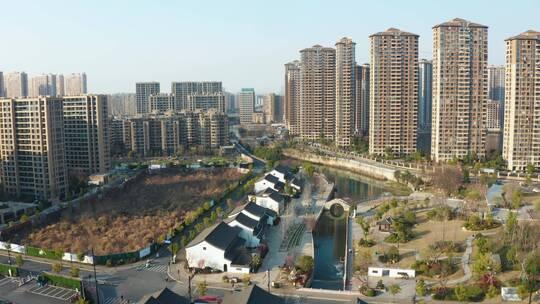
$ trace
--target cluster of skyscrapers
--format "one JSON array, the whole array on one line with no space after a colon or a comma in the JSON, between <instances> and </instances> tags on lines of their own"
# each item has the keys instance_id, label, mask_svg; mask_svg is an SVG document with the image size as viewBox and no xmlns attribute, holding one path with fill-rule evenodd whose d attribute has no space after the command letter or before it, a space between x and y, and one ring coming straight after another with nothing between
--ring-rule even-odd
<instances>
[{"instance_id":1,"label":"cluster of skyscrapers","mask_svg":"<svg viewBox=\"0 0 540 304\"><path fill-rule=\"evenodd\" d=\"M317 45L300 51L300 60L285 64L285 122L291 133L306 139L325 139L334 141L337 146L346 147L351 145L355 137L368 138L370 154L383 155L391 152L395 155L408 155L419 149L429 153L434 161L443 162L471 155L483 157L492 150L500 150L500 134L503 134L502 155L508 162L508 170L522 170L529 164L540 167L540 33L529 31L507 39L506 67L488 67L488 27L457 18L433 27L433 60L418 60L418 35L393 28L370 36L370 64L357 65L355 61L355 44L348 38L339 39L334 49Z\"/></svg>"},{"instance_id":2,"label":"cluster of skyscrapers","mask_svg":"<svg viewBox=\"0 0 540 304\"><path fill-rule=\"evenodd\" d=\"M0 97L16 98L23 97L52 96L71 96L85 94L87 93L87 81L85 73L74 73L66 75L58 74L48 74L36 75L29 78L27 73L23 72L10 72L5 74L0 71Z\"/></svg>"}]
</instances>

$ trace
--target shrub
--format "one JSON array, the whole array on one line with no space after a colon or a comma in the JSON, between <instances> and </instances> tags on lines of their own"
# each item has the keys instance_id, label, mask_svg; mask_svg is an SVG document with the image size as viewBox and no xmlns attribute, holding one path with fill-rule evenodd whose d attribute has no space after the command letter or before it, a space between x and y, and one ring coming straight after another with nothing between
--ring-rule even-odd
<instances>
[{"instance_id":1,"label":"shrub","mask_svg":"<svg viewBox=\"0 0 540 304\"><path fill-rule=\"evenodd\" d=\"M423 279L420 279L416 284L416 292L419 296L423 296L427 295L428 291L428 288Z\"/></svg>"},{"instance_id":2,"label":"shrub","mask_svg":"<svg viewBox=\"0 0 540 304\"><path fill-rule=\"evenodd\" d=\"M399 251L396 246L393 246L390 248L383 254L378 257L379 261L383 262L384 263L395 263L399 261L400 260L400 256Z\"/></svg>"},{"instance_id":3,"label":"shrub","mask_svg":"<svg viewBox=\"0 0 540 304\"><path fill-rule=\"evenodd\" d=\"M224 283L228 283L229 281L229 279L227 275L223 275L222 278L222 282Z\"/></svg>"},{"instance_id":4,"label":"shrub","mask_svg":"<svg viewBox=\"0 0 540 304\"><path fill-rule=\"evenodd\" d=\"M313 257L306 255L302 255L304 256L301 256L296 266L298 268L303 272L305 273L309 273L313 270L314 264L314 262Z\"/></svg>"},{"instance_id":5,"label":"shrub","mask_svg":"<svg viewBox=\"0 0 540 304\"><path fill-rule=\"evenodd\" d=\"M70 272L71 276L74 277L79 277L79 269L76 267L71 267Z\"/></svg>"},{"instance_id":6,"label":"shrub","mask_svg":"<svg viewBox=\"0 0 540 304\"><path fill-rule=\"evenodd\" d=\"M385 286L382 280L379 280L376 285L376 289L383 290L385 289Z\"/></svg>"},{"instance_id":7,"label":"shrub","mask_svg":"<svg viewBox=\"0 0 540 304\"><path fill-rule=\"evenodd\" d=\"M458 284L454 289L454 293L458 301L472 301L476 302L478 301L482 301L484 297L484 291L480 288L478 286L470 285L466 285Z\"/></svg>"},{"instance_id":8,"label":"shrub","mask_svg":"<svg viewBox=\"0 0 540 304\"><path fill-rule=\"evenodd\" d=\"M58 263L56 263L52 265L52 271L56 273L60 273L63 269L63 268L62 264Z\"/></svg>"},{"instance_id":9,"label":"shrub","mask_svg":"<svg viewBox=\"0 0 540 304\"><path fill-rule=\"evenodd\" d=\"M246 274L245 274L242 279L242 282L248 285L251 283L251 276Z\"/></svg>"},{"instance_id":10,"label":"shrub","mask_svg":"<svg viewBox=\"0 0 540 304\"><path fill-rule=\"evenodd\" d=\"M365 285L362 285L359 289L360 293L368 297L372 297L376 296L376 290Z\"/></svg>"},{"instance_id":11,"label":"shrub","mask_svg":"<svg viewBox=\"0 0 540 304\"><path fill-rule=\"evenodd\" d=\"M371 247L375 245L375 242L371 239L367 239L363 238L359 240L359 245L363 247Z\"/></svg>"}]
</instances>

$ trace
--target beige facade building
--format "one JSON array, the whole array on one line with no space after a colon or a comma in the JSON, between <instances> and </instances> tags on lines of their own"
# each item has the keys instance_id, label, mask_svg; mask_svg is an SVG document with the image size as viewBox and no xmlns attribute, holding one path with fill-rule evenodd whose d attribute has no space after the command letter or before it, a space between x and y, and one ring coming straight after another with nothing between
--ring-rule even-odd
<instances>
[{"instance_id":1,"label":"beige facade building","mask_svg":"<svg viewBox=\"0 0 540 304\"><path fill-rule=\"evenodd\" d=\"M370 154L382 155L388 152L398 155L410 154L416 151L417 131L418 69L418 35L391 28L386 31L377 33L370 36L371 51L370 56L370 105L369 150Z\"/></svg>"},{"instance_id":2,"label":"beige facade building","mask_svg":"<svg viewBox=\"0 0 540 304\"><path fill-rule=\"evenodd\" d=\"M5 92L4 96L10 98L19 98L28 96L28 75L24 72L11 72L4 74L4 90Z\"/></svg>"},{"instance_id":3,"label":"beige facade building","mask_svg":"<svg viewBox=\"0 0 540 304\"><path fill-rule=\"evenodd\" d=\"M136 152L139 156L146 157L153 156L172 155L191 147L216 148L229 144L229 137L228 118L226 114L220 111L212 109L207 111L188 111L154 115L125 119L123 123L115 122L116 128L123 127L123 144L126 150L130 150ZM121 133L117 129L116 134Z\"/></svg>"},{"instance_id":4,"label":"beige facade building","mask_svg":"<svg viewBox=\"0 0 540 304\"><path fill-rule=\"evenodd\" d=\"M5 193L16 198L21 197L40 199L52 199L65 197L68 186L67 168L65 156L64 131L62 99L54 97L39 97L35 98L0 99L0 155L2 162L2 183Z\"/></svg>"},{"instance_id":5,"label":"beige facade building","mask_svg":"<svg viewBox=\"0 0 540 304\"><path fill-rule=\"evenodd\" d=\"M225 112L225 95L221 92L214 92L212 93L200 93L188 95L187 98L186 111L196 111L198 110L207 111L211 109L221 112Z\"/></svg>"},{"instance_id":6,"label":"beige facade building","mask_svg":"<svg viewBox=\"0 0 540 304\"><path fill-rule=\"evenodd\" d=\"M486 112L486 128L492 130L500 130L501 126L500 123L501 103L500 101L492 100L488 100L486 106L487 111Z\"/></svg>"},{"instance_id":7,"label":"beige facade building","mask_svg":"<svg viewBox=\"0 0 540 304\"><path fill-rule=\"evenodd\" d=\"M69 96L73 96L85 94L87 93L87 77L85 73L72 73L64 76L64 95Z\"/></svg>"},{"instance_id":8,"label":"beige facade building","mask_svg":"<svg viewBox=\"0 0 540 304\"><path fill-rule=\"evenodd\" d=\"M284 107L283 96L270 93L264 96L263 105L263 110L265 117L266 123L279 123L283 122L284 110L283 112Z\"/></svg>"},{"instance_id":9,"label":"beige facade building","mask_svg":"<svg viewBox=\"0 0 540 304\"><path fill-rule=\"evenodd\" d=\"M300 75L300 62L296 60L289 63L285 64L285 85L284 108L284 117L285 123L291 135L300 135L300 88L301 84Z\"/></svg>"},{"instance_id":10,"label":"beige facade building","mask_svg":"<svg viewBox=\"0 0 540 304\"><path fill-rule=\"evenodd\" d=\"M163 112L174 110L176 99L174 95L173 94L159 93L155 93L157 94L153 94L148 97L149 105L149 113L165 113Z\"/></svg>"},{"instance_id":11,"label":"beige facade building","mask_svg":"<svg viewBox=\"0 0 540 304\"><path fill-rule=\"evenodd\" d=\"M475 154L480 157L485 155L487 87L488 39L488 27L457 18L433 27L433 99L431 156L434 161L443 162L456 158L462 158L468 154Z\"/></svg>"},{"instance_id":12,"label":"beige facade building","mask_svg":"<svg viewBox=\"0 0 540 304\"><path fill-rule=\"evenodd\" d=\"M347 147L351 145L353 137L355 133L356 117L356 75L355 70L356 66L355 55L355 43L349 38L343 38L335 44L336 48L336 82L335 111L336 115L335 120L335 142L338 147Z\"/></svg>"},{"instance_id":13,"label":"beige facade building","mask_svg":"<svg viewBox=\"0 0 540 304\"><path fill-rule=\"evenodd\" d=\"M336 52L334 48L323 47L319 45L301 50L300 77L301 81L300 90L300 134L302 138L313 140L321 139L334 140L335 136L335 126L336 112L335 114L336 98Z\"/></svg>"},{"instance_id":14,"label":"beige facade building","mask_svg":"<svg viewBox=\"0 0 540 304\"><path fill-rule=\"evenodd\" d=\"M66 96L62 98L63 106L66 162L69 170L90 174L107 172L111 167L110 152L110 132L108 114L108 96L104 95L83 95L79 96Z\"/></svg>"},{"instance_id":15,"label":"beige facade building","mask_svg":"<svg viewBox=\"0 0 540 304\"><path fill-rule=\"evenodd\" d=\"M540 167L540 32L530 30L506 40L505 114L505 120L503 143L503 157L508 161L508 170L525 170L528 164L533 164L536 168Z\"/></svg>"}]
</instances>

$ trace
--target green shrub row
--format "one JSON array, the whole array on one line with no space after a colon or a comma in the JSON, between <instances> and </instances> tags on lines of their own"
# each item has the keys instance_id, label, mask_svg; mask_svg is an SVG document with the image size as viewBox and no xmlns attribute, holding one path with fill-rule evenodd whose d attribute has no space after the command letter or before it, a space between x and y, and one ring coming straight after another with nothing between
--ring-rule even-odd
<instances>
[{"instance_id":1,"label":"green shrub row","mask_svg":"<svg viewBox=\"0 0 540 304\"><path fill-rule=\"evenodd\" d=\"M76 289L80 291L82 290L82 284L80 279L79 279L68 277L61 275L57 275L46 272L43 272L38 278L39 281L43 281L46 282L51 285L68 288L72 289Z\"/></svg>"},{"instance_id":2,"label":"green shrub row","mask_svg":"<svg viewBox=\"0 0 540 304\"><path fill-rule=\"evenodd\" d=\"M9 275L9 270L11 270L11 274L14 276L18 276L19 274L19 268L15 266L4 264L0 264L0 273L5 275Z\"/></svg>"}]
</instances>

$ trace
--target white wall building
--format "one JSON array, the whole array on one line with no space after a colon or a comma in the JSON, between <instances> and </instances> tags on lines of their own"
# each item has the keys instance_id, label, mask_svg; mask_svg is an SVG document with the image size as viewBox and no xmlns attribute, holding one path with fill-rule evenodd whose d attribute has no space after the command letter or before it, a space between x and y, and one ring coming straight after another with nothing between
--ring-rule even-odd
<instances>
[{"instance_id":1,"label":"white wall building","mask_svg":"<svg viewBox=\"0 0 540 304\"><path fill-rule=\"evenodd\" d=\"M283 191L284 183L279 180L279 178L275 177L276 176L270 174L266 174L263 178L256 182L254 186L254 191L255 193L259 193L266 190L267 188L271 188L276 191L281 192L279 191Z\"/></svg>"},{"instance_id":2,"label":"white wall building","mask_svg":"<svg viewBox=\"0 0 540 304\"><path fill-rule=\"evenodd\" d=\"M219 223L206 229L202 232L186 246L186 256L189 267L202 269L208 267L226 272L231 271L229 272L249 273L249 256L245 251L245 240L239 236L242 230L240 227L232 227L223 222Z\"/></svg>"},{"instance_id":3,"label":"white wall building","mask_svg":"<svg viewBox=\"0 0 540 304\"><path fill-rule=\"evenodd\" d=\"M250 248L254 248L258 247L263 236L264 228L265 223L262 223L250 217L243 213L239 213L234 216L230 217L224 221L231 227L237 227L241 229L239 236L246 240L246 247Z\"/></svg>"},{"instance_id":4,"label":"white wall building","mask_svg":"<svg viewBox=\"0 0 540 304\"><path fill-rule=\"evenodd\" d=\"M267 188L265 191L252 197L252 201L253 201L258 205L265 208L272 210L278 214L282 214L284 210L285 204L285 198L280 193L276 191L271 188Z\"/></svg>"}]
</instances>

